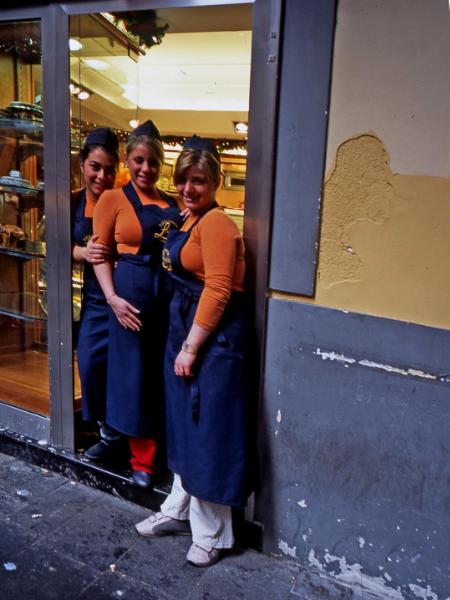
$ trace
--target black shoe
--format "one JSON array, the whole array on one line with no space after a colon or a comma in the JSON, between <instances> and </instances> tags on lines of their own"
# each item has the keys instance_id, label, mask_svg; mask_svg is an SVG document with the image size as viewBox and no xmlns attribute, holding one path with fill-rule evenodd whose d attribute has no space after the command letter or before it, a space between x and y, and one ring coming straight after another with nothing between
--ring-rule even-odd
<instances>
[{"instance_id":1,"label":"black shoe","mask_svg":"<svg viewBox=\"0 0 450 600\"><path fill-rule=\"evenodd\" d=\"M135 484L140 487L144 488L149 489L153 487L153 479L151 474L147 472L137 470L132 472L132 479Z\"/></svg>"},{"instance_id":2,"label":"black shoe","mask_svg":"<svg viewBox=\"0 0 450 600\"><path fill-rule=\"evenodd\" d=\"M103 439L89 448L84 452L84 456L90 460L94 462L100 462L113 459L117 457L118 455L119 448L117 444L110 444Z\"/></svg>"}]
</instances>

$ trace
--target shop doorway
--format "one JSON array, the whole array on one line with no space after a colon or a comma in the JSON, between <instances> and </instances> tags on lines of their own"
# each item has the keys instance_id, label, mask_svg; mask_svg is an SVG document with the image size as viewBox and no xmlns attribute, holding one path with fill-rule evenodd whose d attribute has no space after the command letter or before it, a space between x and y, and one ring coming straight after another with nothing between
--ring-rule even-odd
<instances>
[{"instance_id":1,"label":"shop doorway","mask_svg":"<svg viewBox=\"0 0 450 600\"><path fill-rule=\"evenodd\" d=\"M128 181L128 172L123 161L128 134L137 124L152 119L162 134L165 158L158 187L169 194L176 194L172 179L175 162L186 137L196 134L212 140L219 150L223 177L216 199L243 232L244 224L252 34L252 4L134 11L126 13L91 13L71 16L69 21L70 43L70 118L71 190L83 187L83 177L80 167L79 153L89 131L97 127L110 127L118 135L120 160L116 183L118 187ZM75 368L75 450L80 454L98 438L97 423L86 423L82 418L79 400L79 390ZM74 326L76 330L79 319L83 289L83 271L74 266L72 277ZM127 475L127 460L113 460L104 462L105 468Z\"/></svg>"}]
</instances>

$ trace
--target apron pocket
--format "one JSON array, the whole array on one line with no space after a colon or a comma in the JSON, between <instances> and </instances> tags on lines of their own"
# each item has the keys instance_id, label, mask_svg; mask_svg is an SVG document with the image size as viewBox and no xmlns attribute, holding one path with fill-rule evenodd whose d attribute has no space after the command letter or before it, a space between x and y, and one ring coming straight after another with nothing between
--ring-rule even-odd
<instances>
[{"instance_id":1,"label":"apron pocket","mask_svg":"<svg viewBox=\"0 0 450 600\"><path fill-rule=\"evenodd\" d=\"M190 386L189 397L191 402L192 410L192 419L195 424L198 424L199 419L200 415L200 391L198 383L196 380L190 381Z\"/></svg>"}]
</instances>

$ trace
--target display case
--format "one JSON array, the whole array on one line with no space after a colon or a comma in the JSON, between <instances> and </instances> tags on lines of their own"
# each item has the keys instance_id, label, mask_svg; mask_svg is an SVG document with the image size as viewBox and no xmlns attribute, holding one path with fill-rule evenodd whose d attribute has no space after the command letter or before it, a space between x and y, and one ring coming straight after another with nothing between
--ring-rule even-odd
<instances>
[{"instance_id":1,"label":"display case","mask_svg":"<svg viewBox=\"0 0 450 600\"><path fill-rule=\"evenodd\" d=\"M0 24L0 74L2 78L0 97L0 346L0 401L44 415L49 414L49 386L47 348L45 269L45 223L43 148L43 126L41 46L40 21L18 21Z\"/></svg>"}]
</instances>

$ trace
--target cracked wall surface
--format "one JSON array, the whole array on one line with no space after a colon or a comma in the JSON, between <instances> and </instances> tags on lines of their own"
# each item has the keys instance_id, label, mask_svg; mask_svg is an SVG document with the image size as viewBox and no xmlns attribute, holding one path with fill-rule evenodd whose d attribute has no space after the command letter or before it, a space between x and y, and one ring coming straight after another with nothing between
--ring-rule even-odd
<instances>
[{"instance_id":1,"label":"cracked wall surface","mask_svg":"<svg viewBox=\"0 0 450 600\"><path fill-rule=\"evenodd\" d=\"M449 4L444 0L398 0L394 3L369 0L340 0L337 11L326 157L326 175L323 189L319 259L314 302L325 306L444 328L450 328L449 294L450 290L450 237L447 232L450 221L450 122L448 78L450 49L449 22Z\"/></svg>"},{"instance_id":2,"label":"cracked wall surface","mask_svg":"<svg viewBox=\"0 0 450 600\"><path fill-rule=\"evenodd\" d=\"M448 302L450 295L450 237L447 232L450 221L450 178L395 174L391 171L388 150L374 132L368 132L345 141L338 148L334 166L326 179L324 190L318 273L315 301L321 305L450 329L450 314Z\"/></svg>"}]
</instances>

